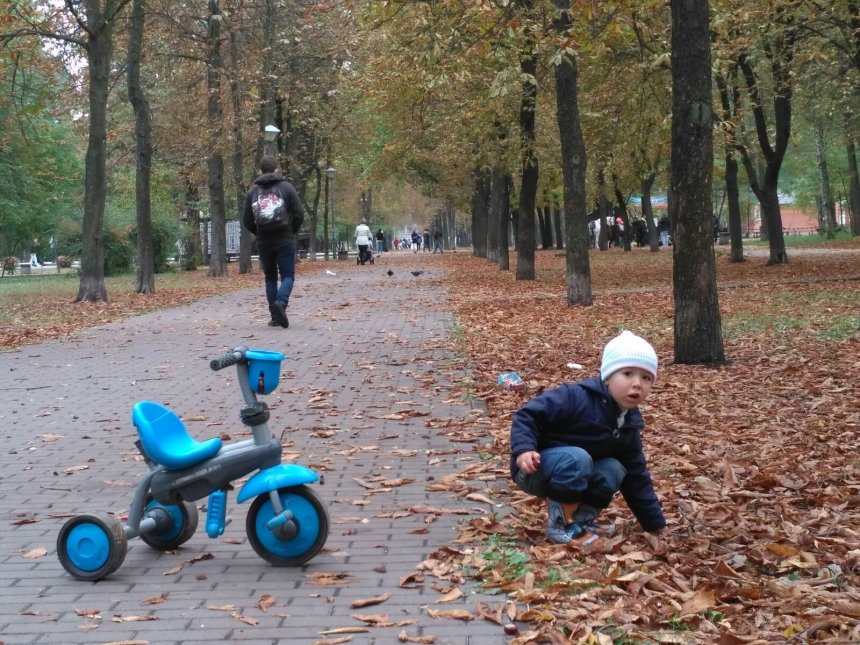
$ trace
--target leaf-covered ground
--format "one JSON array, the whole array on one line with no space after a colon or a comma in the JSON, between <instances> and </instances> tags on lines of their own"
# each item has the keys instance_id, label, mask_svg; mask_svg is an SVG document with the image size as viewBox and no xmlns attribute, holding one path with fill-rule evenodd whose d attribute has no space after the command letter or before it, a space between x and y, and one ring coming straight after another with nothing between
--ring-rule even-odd
<instances>
[{"instance_id":1,"label":"leaf-covered ground","mask_svg":"<svg viewBox=\"0 0 860 645\"><path fill-rule=\"evenodd\" d=\"M480 491L514 511L468 527L451 557L489 586L508 594L507 614L528 623L513 643L693 642L697 643L842 642L860 639L860 459L858 433L860 422L860 253L856 244L838 249L795 252L788 266L767 267L762 256L737 265L718 255L719 297L728 363L717 368L673 364L673 309L670 254L615 250L591 254L595 301L593 307L568 307L564 302L564 260L552 251L538 253L536 282L517 282L512 272L500 272L481 259L458 256L446 280L459 326L458 343L474 373L474 393L488 402L495 453L484 471L467 477L497 476ZM545 504L516 490L507 475L510 414L528 398L546 388L597 373L603 345L623 327L648 337L657 350L661 366L654 391L644 407L646 454L670 527L659 540L643 534L622 500L614 503L600 519L615 526L615 533L583 548L552 545L545 541ZM515 369L527 382L525 393L496 388L498 373ZM498 607L487 614L504 620Z\"/></svg>"},{"instance_id":2,"label":"leaf-covered ground","mask_svg":"<svg viewBox=\"0 0 860 645\"><path fill-rule=\"evenodd\" d=\"M592 252L591 267L596 299L591 308L565 305L564 259L555 251L538 252L537 281L524 282L467 253L421 256L420 264L442 278L457 325L450 342L472 375L463 384L463 394L486 401L487 420L462 429L473 438L483 438L481 464L436 484L497 510L462 526L461 538L420 564L469 575L500 595L498 605L478 605L473 615L518 630L511 643L704 643L843 642L860 640L860 457L858 435L860 412L860 241L825 249L790 249L788 266L766 267L764 256L752 256L746 263L730 264L718 248L719 298L728 364L716 367L673 365L672 254L645 250ZM545 504L514 489L508 476L508 431L512 412L528 398L546 388L597 373L603 344L623 327L634 330L654 343L661 363L657 384L644 408L646 452L670 527L659 540L643 534L623 502L614 503L600 519L616 532L584 548L552 545L544 540ZM54 290L0 283L0 347L7 348L61 336L82 328L240 288L261 288L260 272L238 277L232 264L230 278L210 280L203 271L159 280L154 296L136 296L112 284L109 304L74 304L76 281ZM527 382L525 392L498 389L495 378L507 369L519 372ZM297 271L323 271L328 265L303 262ZM404 300L404 306L428 305L420 298ZM419 261L410 254L400 254L399 264Z\"/></svg>"},{"instance_id":3,"label":"leaf-covered ground","mask_svg":"<svg viewBox=\"0 0 860 645\"><path fill-rule=\"evenodd\" d=\"M74 303L80 279L75 274L51 275L8 276L0 280L0 349L7 349L69 335L79 330L107 323L159 309L181 305L226 291L249 287L263 287L260 271L242 275L238 274L238 264L228 264L229 276L222 278L208 278L204 267L195 272L181 272L156 276L156 294L140 295L132 293L134 279L128 276L108 279L108 301L95 303Z\"/></svg>"}]
</instances>

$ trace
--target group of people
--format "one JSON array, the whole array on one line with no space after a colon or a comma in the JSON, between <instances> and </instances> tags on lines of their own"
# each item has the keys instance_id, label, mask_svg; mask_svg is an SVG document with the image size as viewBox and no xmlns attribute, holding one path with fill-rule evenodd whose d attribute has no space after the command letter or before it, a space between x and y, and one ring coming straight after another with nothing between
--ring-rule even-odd
<instances>
[{"instance_id":1,"label":"group of people","mask_svg":"<svg viewBox=\"0 0 860 645\"><path fill-rule=\"evenodd\" d=\"M431 234L427 228L422 234L415 230L413 230L410 236L402 238L395 238L393 241L394 250L411 250L415 252L421 251L430 252L432 248L433 254L443 252L443 237L441 229L434 229L432 236L432 247L431 246Z\"/></svg>"},{"instance_id":2,"label":"group of people","mask_svg":"<svg viewBox=\"0 0 860 645\"><path fill-rule=\"evenodd\" d=\"M644 424L639 407L648 397L656 380L658 361L654 348L644 339L626 330L608 342L603 351L599 375L544 391L514 413L510 433L510 471L513 482L525 492L547 500L547 540L563 545L599 532L598 518L616 494L620 492L644 531L658 534L667 525L646 464L641 435ZM286 312L295 276L295 237L304 219L304 209L295 188L279 173L276 160L268 155L260 161L261 174L246 195L242 224L256 236L272 326L289 327ZM356 228L356 244L367 253L377 238L363 220ZM411 244L429 246L429 233L424 237L413 231ZM441 248L441 232L437 244Z\"/></svg>"},{"instance_id":3,"label":"group of people","mask_svg":"<svg viewBox=\"0 0 860 645\"><path fill-rule=\"evenodd\" d=\"M623 248L624 243L625 226L622 217L607 220L607 240L609 247ZM638 247L643 247L647 244L648 228L647 222L642 218L637 218L630 221L631 235L631 241L635 242ZM656 223L656 227L658 234L658 242L660 246L671 246L669 218L664 214ZM599 247L600 222L596 220L590 220L588 225L590 245L595 248Z\"/></svg>"}]
</instances>

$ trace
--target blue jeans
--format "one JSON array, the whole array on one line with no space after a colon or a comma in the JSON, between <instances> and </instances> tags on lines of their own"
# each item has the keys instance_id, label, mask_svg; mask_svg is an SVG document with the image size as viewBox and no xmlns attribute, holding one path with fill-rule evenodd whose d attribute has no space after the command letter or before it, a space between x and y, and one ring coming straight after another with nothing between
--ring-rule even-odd
<instances>
[{"instance_id":1,"label":"blue jeans","mask_svg":"<svg viewBox=\"0 0 860 645\"><path fill-rule=\"evenodd\" d=\"M259 255L261 267L264 274L266 299L270 305L277 301L283 302L285 306L289 304L289 300L293 287L295 275L296 249L294 241L289 241L275 247L270 247L264 244L259 245ZM281 282L278 287L278 279L279 273Z\"/></svg>"},{"instance_id":2,"label":"blue jeans","mask_svg":"<svg viewBox=\"0 0 860 645\"><path fill-rule=\"evenodd\" d=\"M544 449L541 453L541 462L538 471L528 475L521 471L517 472L516 483L521 490L533 495L564 503L579 502L598 511L608 506L614 494L618 492L627 471L619 461L613 458L594 460L584 449L571 446Z\"/></svg>"},{"instance_id":3,"label":"blue jeans","mask_svg":"<svg viewBox=\"0 0 860 645\"><path fill-rule=\"evenodd\" d=\"M382 253L384 249L384 241L382 240L376 240L376 249L377 253Z\"/></svg>"}]
</instances>

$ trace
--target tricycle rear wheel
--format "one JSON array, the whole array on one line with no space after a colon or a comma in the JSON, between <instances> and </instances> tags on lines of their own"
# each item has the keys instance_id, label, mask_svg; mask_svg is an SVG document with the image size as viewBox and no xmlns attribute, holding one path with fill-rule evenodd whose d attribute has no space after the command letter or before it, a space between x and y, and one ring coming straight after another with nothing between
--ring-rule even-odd
<instances>
[{"instance_id":1,"label":"tricycle rear wheel","mask_svg":"<svg viewBox=\"0 0 860 645\"><path fill-rule=\"evenodd\" d=\"M87 581L95 581L106 577L118 569L127 554L127 540L121 521L114 516L103 512L76 516L67 521L60 530L57 541L57 554L63 568L76 579Z\"/></svg>"}]
</instances>

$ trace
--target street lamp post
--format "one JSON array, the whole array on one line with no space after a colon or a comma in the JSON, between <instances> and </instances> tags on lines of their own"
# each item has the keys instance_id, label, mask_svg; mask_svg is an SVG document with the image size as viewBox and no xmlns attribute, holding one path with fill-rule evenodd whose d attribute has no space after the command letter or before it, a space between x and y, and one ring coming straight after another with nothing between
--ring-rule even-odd
<instances>
[{"instance_id":1,"label":"street lamp post","mask_svg":"<svg viewBox=\"0 0 860 645\"><path fill-rule=\"evenodd\" d=\"M263 135L265 143L265 154L272 156L272 145L277 139L281 131L275 126L270 124L265 126Z\"/></svg>"},{"instance_id":2,"label":"street lamp post","mask_svg":"<svg viewBox=\"0 0 860 645\"><path fill-rule=\"evenodd\" d=\"M329 186L329 193L331 205L332 229L333 227L332 235L335 259L337 259L338 250L337 239L337 233L335 211L335 203L333 187L334 185L334 177L337 170L333 167L328 167L325 172L330 183Z\"/></svg>"}]
</instances>

